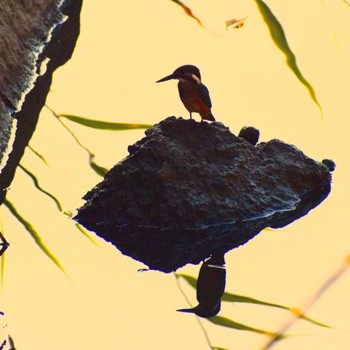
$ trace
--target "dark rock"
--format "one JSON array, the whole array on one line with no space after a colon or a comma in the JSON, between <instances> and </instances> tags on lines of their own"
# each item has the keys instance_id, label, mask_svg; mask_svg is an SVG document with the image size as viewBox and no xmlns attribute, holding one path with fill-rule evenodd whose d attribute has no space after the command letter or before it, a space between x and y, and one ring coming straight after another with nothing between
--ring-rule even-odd
<instances>
[{"instance_id":1,"label":"dark rock","mask_svg":"<svg viewBox=\"0 0 350 350\"><path fill-rule=\"evenodd\" d=\"M82 0L0 0L0 52L1 56L0 73L0 205L4 200L8 189L13 179L16 169L35 130L40 111L45 104L46 98L50 88L53 72L70 58L73 52L80 28L80 11L82 4Z\"/></svg>"},{"instance_id":2,"label":"dark rock","mask_svg":"<svg viewBox=\"0 0 350 350\"><path fill-rule=\"evenodd\" d=\"M307 157L295 147L276 140L254 146L245 140L234 135L221 123L198 123L192 120L170 117L146 131L146 136L129 148L130 155L110 170L103 181L85 195L86 204L79 210L75 219L85 227L116 246L121 252L143 262L152 269L171 272L188 263L196 264L214 254L219 255L247 242L266 227L282 227L306 214L324 200L330 192L331 175L328 167Z\"/></svg>"},{"instance_id":3,"label":"dark rock","mask_svg":"<svg viewBox=\"0 0 350 350\"><path fill-rule=\"evenodd\" d=\"M323 161L322 159L322 163L328 168L330 172L333 172L335 170L336 166L335 162L332 160L328 159L324 159Z\"/></svg>"},{"instance_id":4,"label":"dark rock","mask_svg":"<svg viewBox=\"0 0 350 350\"><path fill-rule=\"evenodd\" d=\"M258 143L259 138L260 134L259 130L253 127L243 127L240 132L238 136L244 139L248 142L254 146Z\"/></svg>"}]
</instances>

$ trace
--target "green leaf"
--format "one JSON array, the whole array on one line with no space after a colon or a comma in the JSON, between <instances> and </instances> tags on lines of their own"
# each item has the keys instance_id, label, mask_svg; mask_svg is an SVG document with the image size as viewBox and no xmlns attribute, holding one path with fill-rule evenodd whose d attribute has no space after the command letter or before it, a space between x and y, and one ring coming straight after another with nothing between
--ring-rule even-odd
<instances>
[{"instance_id":1,"label":"green leaf","mask_svg":"<svg viewBox=\"0 0 350 350\"><path fill-rule=\"evenodd\" d=\"M95 156L94 155L90 153L89 156L89 162L90 166L99 176L104 177L108 171L108 169L104 167L97 164L94 160Z\"/></svg>"},{"instance_id":2,"label":"green leaf","mask_svg":"<svg viewBox=\"0 0 350 350\"><path fill-rule=\"evenodd\" d=\"M277 334L276 333L249 326L239 323L227 318L220 316L217 316L210 318L207 320L217 325L225 327L243 331L249 331L257 333L271 336L275 336ZM282 337L286 337L285 335Z\"/></svg>"},{"instance_id":3,"label":"green leaf","mask_svg":"<svg viewBox=\"0 0 350 350\"><path fill-rule=\"evenodd\" d=\"M50 198L54 201L58 209L58 210L62 212L63 210L62 206L58 199L53 195L47 191L43 189L40 185L36 176L23 166L20 164L19 163L19 168L23 170L32 180L34 184L35 187L41 192Z\"/></svg>"},{"instance_id":4,"label":"green leaf","mask_svg":"<svg viewBox=\"0 0 350 350\"><path fill-rule=\"evenodd\" d=\"M48 105L45 106L49 109L56 119L73 138L77 144L89 154L89 165L99 176L104 177L109 170L97 164L94 160L95 156L87 147L83 145L75 134L61 119L61 117L74 121L83 125L100 129L104 129L104 130L108 129L106 124L110 125L114 123L109 123L87 119L71 115L57 115ZM126 124L129 125L137 125L137 124ZM97 126L103 124L101 127ZM139 125L143 124L138 124Z\"/></svg>"},{"instance_id":5,"label":"green leaf","mask_svg":"<svg viewBox=\"0 0 350 350\"><path fill-rule=\"evenodd\" d=\"M277 304L266 302L256 299L239 295L233 294L226 292L225 292L222 298L222 301L229 302L249 303L261 305L266 306L276 307L286 309L288 310L289 308L288 307Z\"/></svg>"},{"instance_id":6,"label":"green leaf","mask_svg":"<svg viewBox=\"0 0 350 350\"><path fill-rule=\"evenodd\" d=\"M301 318L305 320L314 324L322 327L331 328L330 326L320 322L314 320L302 314L303 313L299 310L278 304L274 303L267 302L253 298L225 292L221 299L223 303L224 302L228 302L247 303L259 305L272 307L279 308L287 310ZM196 289L197 281L194 277L182 274L176 274L176 276L182 278L190 285Z\"/></svg>"},{"instance_id":7,"label":"green leaf","mask_svg":"<svg viewBox=\"0 0 350 350\"><path fill-rule=\"evenodd\" d=\"M100 246L98 244L88 233L80 224L77 223L75 224L78 230L87 238L96 246Z\"/></svg>"},{"instance_id":8,"label":"green leaf","mask_svg":"<svg viewBox=\"0 0 350 350\"><path fill-rule=\"evenodd\" d=\"M342 0L346 5L350 7L350 2L349 4L346 0Z\"/></svg>"},{"instance_id":9,"label":"green leaf","mask_svg":"<svg viewBox=\"0 0 350 350\"><path fill-rule=\"evenodd\" d=\"M44 156L42 155L32 147L29 144L27 147L47 166L49 166L49 165L46 160Z\"/></svg>"},{"instance_id":10,"label":"green leaf","mask_svg":"<svg viewBox=\"0 0 350 350\"><path fill-rule=\"evenodd\" d=\"M73 115L63 114L59 114L58 117L65 118L71 121L79 124L88 127L101 130L105 130L116 131L136 129L147 129L153 125L147 124L122 123L116 123L97 120L89 119Z\"/></svg>"},{"instance_id":11,"label":"green leaf","mask_svg":"<svg viewBox=\"0 0 350 350\"><path fill-rule=\"evenodd\" d=\"M178 279L179 277L184 279L189 285L196 289L197 285L197 279L191 276L183 274L179 274L175 273L175 275Z\"/></svg>"},{"instance_id":12,"label":"green leaf","mask_svg":"<svg viewBox=\"0 0 350 350\"><path fill-rule=\"evenodd\" d=\"M231 302L248 303L278 308L287 310L301 318L314 324L320 326L328 328L332 328L331 327L327 325L314 320L304 315L303 315L301 311L297 309L274 303L267 302L253 298L248 297L229 293L225 292L221 300L224 302Z\"/></svg>"},{"instance_id":13,"label":"green leaf","mask_svg":"<svg viewBox=\"0 0 350 350\"><path fill-rule=\"evenodd\" d=\"M4 282L5 265L5 256L6 255L2 254L0 260L1 258L1 274L0 285L3 286Z\"/></svg>"},{"instance_id":14,"label":"green leaf","mask_svg":"<svg viewBox=\"0 0 350 350\"><path fill-rule=\"evenodd\" d=\"M322 117L323 115L322 108L316 96L316 94L311 84L305 79L298 66L296 60L296 56L290 48L285 35L283 28L278 20L264 1L260 0L255 0L255 1L264 20L267 25L270 32L271 37L276 45L282 52L285 56L287 64L299 80L307 89L311 98L316 104L321 112Z\"/></svg>"},{"instance_id":15,"label":"green leaf","mask_svg":"<svg viewBox=\"0 0 350 350\"><path fill-rule=\"evenodd\" d=\"M11 202L7 199L5 199L4 203L5 205L9 210L24 227L34 240L35 242L42 251L66 276L68 276L56 257L55 257L47 247L42 240L40 236L33 226L22 216L20 214Z\"/></svg>"},{"instance_id":16,"label":"green leaf","mask_svg":"<svg viewBox=\"0 0 350 350\"><path fill-rule=\"evenodd\" d=\"M296 309L290 308L289 311L296 315L300 318L305 320L318 326L326 328L332 328L332 327L328 325L315 320L310 318L304 314L300 311Z\"/></svg>"}]
</instances>

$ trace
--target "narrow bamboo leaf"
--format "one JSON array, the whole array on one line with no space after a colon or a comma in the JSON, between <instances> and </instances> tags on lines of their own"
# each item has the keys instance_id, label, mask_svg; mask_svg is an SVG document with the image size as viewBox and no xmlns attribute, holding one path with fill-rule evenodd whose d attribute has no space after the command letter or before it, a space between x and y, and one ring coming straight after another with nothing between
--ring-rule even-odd
<instances>
[{"instance_id":1,"label":"narrow bamboo leaf","mask_svg":"<svg viewBox=\"0 0 350 350\"><path fill-rule=\"evenodd\" d=\"M99 176L104 177L108 171L109 170L105 168L101 166L100 166L94 162L90 162L90 166Z\"/></svg>"},{"instance_id":2,"label":"narrow bamboo leaf","mask_svg":"<svg viewBox=\"0 0 350 350\"><path fill-rule=\"evenodd\" d=\"M297 311L297 309L292 308L282 305L274 303L267 302L253 298L225 292L222 298L221 297L222 302L228 302L247 303L278 308L283 309L289 311L294 314L298 313L298 317L303 319L314 324L322 327L331 328L330 326L312 319L304 315L303 315L301 311ZM176 274L176 276L184 279L188 284L196 289L197 281L194 277L182 274Z\"/></svg>"},{"instance_id":3,"label":"narrow bamboo leaf","mask_svg":"<svg viewBox=\"0 0 350 350\"><path fill-rule=\"evenodd\" d=\"M40 236L33 226L22 216L20 214L11 202L7 199L5 199L4 203L5 205L14 216L24 227L34 240L35 242L45 255L60 269L63 273L67 275L61 264L60 264L58 260L47 247L42 240Z\"/></svg>"},{"instance_id":4,"label":"narrow bamboo leaf","mask_svg":"<svg viewBox=\"0 0 350 350\"><path fill-rule=\"evenodd\" d=\"M108 171L108 169L104 167L97 164L94 160L95 156L94 155L90 153L89 156L89 162L90 166L99 176L104 177Z\"/></svg>"},{"instance_id":5,"label":"narrow bamboo leaf","mask_svg":"<svg viewBox=\"0 0 350 350\"><path fill-rule=\"evenodd\" d=\"M2 287L3 285L4 280L5 266L5 255L3 255L5 254L1 255L1 281L0 283Z\"/></svg>"},{"instance_id":6,"label":"narrow bamboo leaf","mask_svg":"<svg viewBox=\"0 0 350 350\"><path fill-rule=\"evenodd\" d=\"M82 124L86 126L85 122L94 124L94 122L100 123L104 123L106 122L95 121L75 116L69 115L57 115L50 107L46 106L52 113L56 119L65 129L73 138L77 144L89 154L89 164L90 166L99 176L104 177L108 170L107 169L103 167L98 165L94 160L95 156L87 147L83 145L73 131L62 121L61 117L74 121L80 120ZM114 124L112 123L106 123L109 124ZM87 125L88 126L92 127L91 125Z\"/></svg>"},{"instance_id":7,"label":"narrow bamboo leaf","mask_svg":"<svg viewBox=\"0 0 350 350\"><path fill-rule=\"evenodd\" d=\"M224 302L232 302L249 303L262 305L267 306L279 307L285 309L289 310L289 308L285 306L280 305L262 301L252 298L234 294L227 292L226 291L221 299ZM197 279L191 276L182 274L178 274L176 275L184 279L194 288L196 288L197 283Z\"/></svg>"},{"instance_id":8,"label":"narrow bamboo leaf","mask_svg":"<svg viewBox=\"0 0 350 350\"><path fill-rule=\"evenodd\" d=\"M35 187L41 192L45 195L52 199L55 203L59 211L62 212L63 210L62 206L59 200L52 194L42 188L39 183L38 180L35 175L23 166L20 163L19 165L20 169L21 169L31 178L33 182Z\"/></svg>"},{"instance_id":9,"label":"narrow bamboo leaf","mask_svg":"<svg viewBox=\"0 0 350 350\"><path fill-rule=\"evenodd\" d=\"M248 297L229 293L225 292L222 298L223 303L224 302L231 302L248 303L278 308L290 311L292 313L305 320L314 324L322 327L331 328L330 326L312 319L303 314L300 310L282 305L274 303L267 302L253 298Z\"/></svg>"},{"instance_id":10,"label":"narrow bamboo leaf","mask_svg":"<svg viewBox=\"0 0 350 350\"><path fill-rule=\"evenodd\" d=\"M276 229L268 227L266 228L264 228L263 231L272 232L279 232L279 229Z\"/></svg>"},{"instance_id":11,"label":"narrow bamboo leaf","mask_svg":"<svg viewBox=\"0 0 350 350\"><path fill-rule=\"evenodd\" d=\"M256 333L272 336L275 336L275 334L276 333L249 326L239 323L227 318L219 316L214 316L216 317L209 318L208 320L213 323L217 325L221 326L238 330L255 332Z\"/></svg>"},{"instance_id":12,"label":"narrow bamboo leaf","mask_svg":"<svg viewBox=\"0 0 350 350\"><path fill-rule=\"evenodd\" d=\"M287 39L284 32L283 28L278 20L263 0L255 0L261 14L270 32L270 34L275 44L282 52L285 56L287 64L299 80L307 89L311 98L316 104L320 110L323 117L322 108L316 96L316 94L312 86L305 78L301 72L297 64L295 55L289 46Z\"/></svg>"},{"instance_id":13,"label":"narrow bamboo leaf","mask_svg":"<svg viewBox=\"0 0 350 350\"><path fill-rule=\"evenodd\" d=\"M350 3L347 1L346 0L342 0L346 5L350 7Z\"/></svg>"},{"instance_id":14,"label":"narrow bamboo leaf","mask_svg":"<svg viewBox=\"0 0 350 350\"><path fill-rule=\"evenodd\" d=\"M87 238L96 246L100 246L97 243L88 233L80 224L76 223L75 225L80 232Z\"/></svg>"},{"instance_id":15,"label":"narrow bamboo leaf","mask_svg":"<svg viewBox=\"0 0 350 350\"><path fill-rule=\"evenodd\" d=\"M271 303L252 298L239 295L233 294L226 292L225 292L222 298L222 301L228 302L232 302L247 303L255 304L280 308L284 309L289 310L289 308L285 306L273 303Z\"/></svg>"},{"instance_id":16,"label":"narrow bamboo leaf","mask_svg":"<svg viewBox=\"0 0 350 350\"><path fill-rule=\"evenodd\" d=\"M183 9L185 13L196 21L200 26L204 28L204 27L199 18L195 16L192 12L190 8L180 1L178 0L170 0L177 4Z\"/></svg>"},{"instance_id":17,"label":"narrow bamboo leaf","mask_svg":"<svg viewBox=\"0 0 350 350\"><path fill-rule=\"evenodd\" d=\"M50 166L49 165L44 156L42 155L32 147L30 145L26 146L41 160L42 160L42 161L46 166Z\"/></svg>"},{"instance_id":18,"label":"narrow bamboo leaf","mask_svg":"<svg viewBox=\"0 0 350 350\"><path fill-rule=\"evenodd\" d=\"M183 274L176 274L175 272L175 275L176 277L180 277L184 279L189 285L196 289L197 283L197 279L191 276Z\"/></svg>"},{"instance_id":19,"label":"narrow bamboo leaf","mask_svg":"<svg viewBox=\"0 0 350 350\"><path fill-rule=\"evenodd\" d=\"M71 136L80 147L90 154L92 154L88 148L82 144L78 138L74 133L62 120L54 111L47 106L47 108L51 111L53 115L56 119Z\"/></svg>"},{"instance_id":20,"label":"narrow bamboo leaf","mask_svg":"<svg viewBox=\"0 0 350 350\"><path fill-rule=\"evenodd\" d=\"M58 117L65 118L71 121L79 124L88 127L101 130L105 130L116 131L136 129L147 129L153 125L147 124L124 123L116 123L97 120L90 119L81 117L79 116L63 114L59 114Z\"/></svg>"},{"instance_id":21,"label":"narrow bamboo leaf","mask_svg":"<svg viewBox=\"0 0 350 350\"><path fill-rule=\"evenodd\" d=\"M326 324L320 322L313 319L312 319L304 314L303 313L302 311L298 309L291 308L288 310L299 318L304 319L304 320L314 324L321 327L328 328L332 328L332 327Z\"/></svg>"}]
</instances>

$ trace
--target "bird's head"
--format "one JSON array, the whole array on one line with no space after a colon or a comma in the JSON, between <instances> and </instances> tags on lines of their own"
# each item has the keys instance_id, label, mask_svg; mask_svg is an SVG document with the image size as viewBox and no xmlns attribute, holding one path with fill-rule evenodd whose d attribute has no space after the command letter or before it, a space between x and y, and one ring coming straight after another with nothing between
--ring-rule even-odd
<instances>
[{"instance_id":1,"label":"bird's head","mask_svg":"<svg viewBox=\"0 0 350 350\"><path fill-rule=\"evenodd\" d=\"M183 65L178 68L171 74L157 81L157 83L173 79L182 80L192 81L197 83L200 84L201 82L201 77L199 69L196 66L192 65Z\"/></svg>"}]
</instances>

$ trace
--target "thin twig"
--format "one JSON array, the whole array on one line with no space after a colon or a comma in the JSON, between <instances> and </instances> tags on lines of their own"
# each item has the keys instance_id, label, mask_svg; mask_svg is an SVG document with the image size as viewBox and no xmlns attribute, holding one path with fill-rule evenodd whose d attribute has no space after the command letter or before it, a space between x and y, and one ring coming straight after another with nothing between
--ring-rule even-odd
<instances>
[{"instance_id":1,"label":"thin twig","mask_svg":"<svg viewBox=\"0 0 350 350\"><path fill-rule=\"evenodd\" d=\"M207 343L211 350L216 349L211 343L208 333L204 327L198 316L196 316L196 319L205 337ZM179 276L175 273L172 274L174 275L176 282L177 286L184 298L190 307L193 308L193 306L185 293L179 282Z\"/></svg>"},{"instance_id":2,"label":"thin twig","mask_svg":"<svg viewBox=\"0 0 350 350\"><path fill-rule=\"evenodd\" d=\"M308 309L310 309L313 304L319 300L322 296L348 269L350 265L350 253L345 259L343 263L321 286L305 305L304 307L300 309L301 311L292 318L287 321L285 325L283 325L275 335L269 341L261 350L267 350L272 348L282 336L300 317L306 313Z\"/></svg>"},{"instance_id":3,"label":"thin twig","mask_svg":"<svg viewBox=\"0 0 350 350\"><path fill-rule=\"evenodd\" d=\"M85 150L90 156L90 157L94 157L95 156L87 147L83 145L70 128L65 124L57 113L51 108L47 105L44 106L55 116L55 117L58 121L66 130L73 138L79 146Z\"/></svg>"},{"instance_id":4,"label":"thin twig","mask_svg":"<svg viewBox=\"0 0 350 350\"><path fill-rule=\"evenodd\" d=\"M45 165L49 167L50 166L43 155L42 155L36 150L31 146L29 145L26 147L35 154Z\"/></svg>"},{"instance_id":5,"label":"thin twig","mask_svg":"<svg viewBox=\"0 0 350 350\"><path fill-rule=\"evenodd\" d=\"M48 110L53 114L56 119L64 128L73 138L78 145L88 153L89 157L89 162L90 166L98 175L103 177L108 171L106 168L99 165L94 161L95 157L95 154L88 149L85 145L83 145L71 129L63 122L61 117L52 109L49 106L45 105Z\"/></svg>"}]
</instances>

